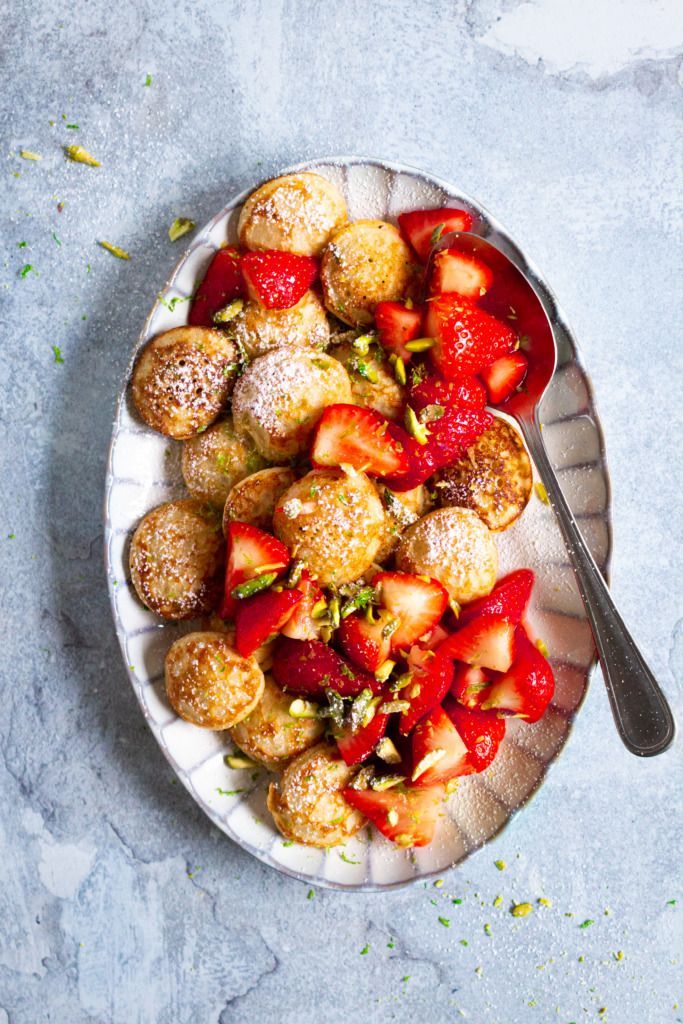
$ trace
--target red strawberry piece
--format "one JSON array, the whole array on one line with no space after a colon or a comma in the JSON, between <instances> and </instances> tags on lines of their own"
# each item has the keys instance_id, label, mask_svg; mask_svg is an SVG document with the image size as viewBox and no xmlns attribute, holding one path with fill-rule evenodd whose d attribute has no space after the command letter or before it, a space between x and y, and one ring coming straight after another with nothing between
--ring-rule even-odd
<instances>
[{"instance_id":1,"label":"red strawberry piece","mask_svg":"<svg viewBox=\"0 0 683 1024\"><path fill-rule=\"evenodd\" d=\"M436 339L435 345L429 350L429 356L442 375L450 379L476 373L512 350L517 343L517 336L506 324L480 309L474 302L459 295L454 293L438 296L429 302L425 325L425 334Z\"/></svg>"},{"instance_id":2,"label":"red strawberry piece","mask_svg":"<svg viewBox=\"0 0 683 1024\"><path fill-rule=\"evenodd\" d=\"M458 625L460 628L480 616L492 615L500 616L517 625L522 619L530 598L535 578L533 571L529 569L518 569L499 580L489 595L478 599L462 608L458 620Z\"/></svg>"},{"instance_id":3,"label":"red strawberry piece","mask_svg":"<svg viewBox=\"0 0 683 1024\"><path fill-rule=\"evenodd\" d=\"M489 289L493 281L493 272L483 261L474 256L463 253L455 249L443 249L435 255L429 284L430 294L456 293L475 300L483 296Z\"/></svg>"},{"instance_id":4,"label":"red strawberry piece","mask_svg":"<svg viewBox=\"0 0 683 1024\"><path fill-rule=\"evenodd\" d=\"M345 652L354 664L367 671L374 673L389 656L391 649L391 629L394 623L394 617L389 611L380 610L375 621L371 620L363 613L354 613L343 619L337 632L337 636Z\"/></svg>"},{"instance_id":5,"label":"red strawberry piece","mask_svg":"<svg viewBox=\"0 0 683 1024\"><path fill-rule=\"evenodd\" d=\"M500 404L506 401L521 385L527 373L528 367L527 357L521 351L515 351L501 357L480 372L488 393L491 404Z\"/></svg>"},{"instance_id":6,"label":"red strawberry piece","mask_svg":"<svg viewBox=\"0 0 683 1024\"><path fill-rule=\"evenodd\" d=\"M278 641L274 653L272 671L273 677L280 687L299 696L321 698L326 690L331 689L343 697L354 697L367 688L376 694L382 691L382 685L371 675L353 667L340 655L325 644L318 640L301 641L283 637Z\"/></svg>"},{"instance_id":7,"label":"red strawberry piece","mask_svg":"<svg viewBox=\"0 0 683 1024\"><path fill-rule=\"evenodd\" d=\"M382 572L373 577L373 584L380 596L381 603L394 619L398 619L400 625L391 636L391 648L394 652L402 648L407 648L433 629L441 618L448 605L448 593L438 581L403 572Z\"/></svg>"},{"instance_id":8,"label":"red strawberry piece","mask_svg":"<svg viewBox=\"0 0 683 1024\"><path fill-rule=\"evenodd\" d=\"M262 252L247 252L242 257L242 271L250 297L268 309L282 309L295 306L310 287L318 274L318 263L314 258L281 251L270 250Z\"/></svg>"},{"instance_id":9,"label":"red strawberry piece","mask_svg":"<svg viewBox=\"0 0 683 1024\"><path fill-rule=\"evenodd\" d=\"M354 731L348 725L336 738L339 749L345 762L349 765L359 764L366 760L373 752L378 743L385 734L390 715L376 713L366 726L361 726Z\"/></svg>"},{"instance_id":10,"label":"red strawberry piece","mask_svg":"<svg viewBox=\"0 0 683 1024\"><path fill-rule=\"evenodd\" d=\"M439 814L442 808L444 791L442 786L421 789L408 786L398 786L384 791L345 789L343 795L347 802L362 812L378 829L382 834L402 847L418 847L428 845L433 838Z\"/></svg>"},{"instance_id":11,"label":"red strawberry piece","mask_svg":"<svg viewBox=\"0 0 683 1024\"><path fill-rule=\"evenodd\" d=\"M311 459L316 467L341 465L346 463L359 470L375 475L401 474L408 468L408 459L403 446L395 433L388 430L389 422L383 416L371 409L348 404L333 404L325 409L316 429L311 450Z\"/></svg>"},{"instance_id":12,"label":"red strawberry piece","mask_svg":"<svg viewBox=\"0 0 683 1024\"><path fill-rule=\"evenodd\" d=\"M473 620L453 634L439 649L440 654L468 664L501 672L506 672L512 664L515 653L515 626L500 616L483 615Z\"/></svg>"},{"instance_id":13,"label":"red strawberry piece","mask_svg":"<svg viewBox=\"0 0 683 1024\"><path fill-rule=\"evenodd\" d=\"M548 661L528 638L521 627L517 627L516 640L516 656L511 668L491 685L481 706L483 710L494 709L500 713L506 713L523 718L530 723L538 721L545 712L554 692L554 679L552 669Z\"/></svg>"},{"instance_id":14,"label":"red strawberry piece","mask_svg":"<svg viewBox=\"0 0 683 1024\"><path fill-rule=\"evenodd\" d=\"M473 770L468 761L468 748L451 720L441 707L437 706L416 726L412 736L412 783L419 788L443 784L455 777L471 773Z\"/></svg>"},{"instance_id":15,"label":"red strawberry piece","mask_svg":"<svg viewBox=\"0 0 683 1024\"><path fill-rule=\"evenodd\" d=\"M245 296L246 288L241 268L240 252L229 246L217 252L209 265L202 281L196 290L189 312L188 321L189 325L206 326L214 326L214 315L232 301Z\"/></svg>"},{"instance_id":16,"label":"red strawberry piece","mask_svg":"<svg viewBox=\"0 0 683 1024\"><path fill-rule=\"evenodd\" d=\"M407 736L418 722L443 700L449 690L453 677L453 663L450 658L441 654L442 647L434 651L427 650L418 645L413 645L408 656L408 669L412 677L409 683L398 692L398 699L409 701L410 707L402 712L399 722L399 734Z\"/></svg>"},{"instance_id":17,"label":"red strawberry piece","mask_svg":"<svg viewBox=\"0 0 683 1024\"><path fill-rule=\"evenodd\" d=\"M408 308L404 303L393 301L384 301L377 304L374 311L375 321L382 347L400 357L407 364L414 354L405 348L405 343L414 340L420 336L422 321L422 308Z\"/></svg>"},{"instance_id":18,"label":"red strawberry piece","mask_svg":"<svg viewBox=\"0 0 683 1024\"><path fill-rule=\"evenodd\" d=\"M506 731L505 720L499 717L496 712L471 710L464 708L451 698L446 698L443 707L467 748L468 754L467 760L471 771L478 773L484 770L493 762Z\"/></svg>"},{"instance_id":19,"label":"red strawberry piece","mask_svg":"<svg viewBox=\"0 0 683 1024\"><path fill-rule=\"evenodd\" d=\"M270 590L239 602L235 615L236 636L235 645L238 653L244 657L248 657L262 645L271 636L278 633L294 612L296 607L302 600L302 595L298 590L290 589L279 591Z\"/></svg>"},{"instance_id":20,"label":"red strawberry piece","mask_svg":"<svg viewBox=\"0 0 683 1024\"><path fill-rule=\"evenodd\" d=\"M413 248L422 262L426 264L432 246L437 243L441 236L452 231L469 231L473 222L472 217L467 211L456 208L441 208L436 209L412 211L400 215L398 219L401 231Z\"/></svg>"},{"instance_id":21,"label":"red strawberry piece","mask_svg":"<svg viewBox=\"0 0 683 1024\"><path fill-rule=\"evenodd\" d=\"M301 640L317 639L319 635L319 620L314 619L312 613L313 609L317 603L324 599L323 592L313 579L307 570L303 571L295 589L302 595L302 599L295 607L292 615L281 629L282 634L291 638Z\"/></svg>"},{"instance_id":22,"label":"red strawberry piece","mask_svg":"<svg viewBox=\"0 0 683 1024\"><path fill-rule=\"evenodd\" d=\"M462 663L456 663L453 680L450 690L451 695L464 706L470 708L478 708L485 699L486 693L492 680L491 672L476 666L472 666Z\"/></svg>"},{"instance_id":23,"label":"red strawberry piece","mask_svg":"<svg viewBox=\"0 0 683 1024\"><path fill-rule=\"evenodd\" d=\"M219 611L220 618L231 618L237 608L237 601L232 595L234 589L241 584L258 576L274 573L279 574L288 568L290 560L289 550L281 542L271 535L249 524L236 521L229 524L227 535L227 557L224 598Z\"/></svg>"},{"instance_id":24,"label":"red strawberry piece","mask_svg":"<svg viewBox=\"0 0 683 1024\"><path fill-rule=\"evenodd\" d=\"M413 437L407 437L403 446L408 458L408 468L403 474L389 477L383 481L390 489L400 492L412 489L423 483L439 469L453 462L463 454L492 423L492 416L485 410L461 407L452 407L447 409L439 419L426 423L429 434L426 445L421 445Z\"/></svg>"},{"instance_id":25,"label":"red strawberry piece","mask_svg":"<svg viewBox=\"0 0 683 1024\"><path fill-rule=\"evenodd\" d=\"M433 406L445 409L454 406L466 406L470 408L483 410L487 402L487 392L479 380L473 376L465 376L451 380L446 380L440 377L431 375L410 388L409 404L418 413L427 408Z\"/></svg>"}]
</instances>

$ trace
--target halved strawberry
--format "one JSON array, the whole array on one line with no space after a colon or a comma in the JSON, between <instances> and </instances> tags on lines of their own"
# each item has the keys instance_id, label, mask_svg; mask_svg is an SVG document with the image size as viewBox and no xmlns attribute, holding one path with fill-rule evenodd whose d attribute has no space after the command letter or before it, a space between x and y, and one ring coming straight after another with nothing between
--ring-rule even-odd
<instances>
[{"instance_id":1,"label":"halved strawberry","mask_svg":"<svg viewBox=\"0 0 683 1024\"><path fill-rule=\"evenodd\" d=\"M327 689L333 690L343 697L355 697L366 687L376 694L382 693L382 685L372 675L352 666L340 655L325 644L318 640L301 641L283 637L278 642L274 651L272 671L273 677L280 687L299 696L321 698Z\"/></svg>"},{"instance_id":2,"label":"halved strawberry","mask_svg":"<svg viewBox=\"0 0 683 1024\"><path fill-rule=\"evenodd\" d=\"M512 350L517 343L517 336L506 324L485 312L470 300L455 293L438 296L429 301L425 324L425 334L436 339L436 343L429 351L429 356L439 371L449 379L476 373Z\"/></svg>"},{"instance_id":3,"label":"halved strawberry","mask_svg":"<svg viewBox=\"0 0 683 1024\"><path fill-rule=\"evenodd\" d=\"M455 666L453 681L449 692L459 703L468 708L478 708L485 699L486 693L492 680L491 672L476 666L472 666L458 662Z\"/></svg>"},{"instance_id":4,"label":"halved strawberry","mask_svg":"<svg viewBox=\"0 0 683 1024\"><path fill-rule=\"evenodd\" d=\"M323 592L313 579L308 571L304 569L295 590L302 595L302 599L295 607L292 615L283 626L281 630L282 634L293 639L303 640L318 639L321 620L314 619L312 613L313 609L324 597Z\"/></svg>"},{"instance_id":5,"label":"halved strawberry","mask_svg":"<svg viewBox=\"0 0 683 1024\"><path fill-rule=\"evenodd\" d=\"M392 490L399 492L413 489L423 483L439 469L451 463L461 456L493 422L491 414L481 409L458 407L451 407L446 410L441 418L426 424L429 432L426 444L422 445L412 437L407 437L403 445L408 458L408 468L404 473L386 478L383 482Z\"/></svg>"},{"instance_id":6,"label":"halved strawberry","mask_svg":"<svg viewBox=\"0 0 683 1024\"><path fill-rule=\"evenodd\" d=\"M472 665L506 673L512 664L515 652L515 626L500 616L489 616L483 615L473 620L453 634L439 649L439 654Z\"/></svg>"},{"instance_id":7,"label":"halved strawberry","mask_svg":"<svg viewBox=\"0 0 683 1024\"><path fill-rule=\"evenodd\" d=\"M451 720L439 705L416 726L412 736L412 784L420 788L447 783L452 778L471 773L473 769L468 762L468 749Z\"/></svg>"},{"instance_id":8,"label":"halved strawberry","mask_svg":"<svg viewBox=\"0 0 683 1024\"><path fill-rule=\"evenodd\" d=\"M518 626L516 637L516 657L510 669L500 678L496 680L486 692L485 699L481 706L483 710L494 709L498 712L516 715L531 723L538 721L545 712L554 692L554 677L550 664L537 648L528 638L522 628Z\"/></svg>"},{"instance_id":9,"label":"halved strawberry","mask_svg":"<svg viewBox=\"0 0 683 1024\"><path fill-rule=\"evenodd\" d=\"M418 847L428 845L433 838L438 817L442 807L444 791L442 786L421 789L408 786L397 786L384 791L345 789L343 795L347 802L362 812L378 829L382 834L402 847Z\"/></svg>"},{"instance_id":10,"label":"halved strawberry","mask_svg":"<svg viewBox=\"0 0 683 1024\"><path fill-rule=\"evenodd\" d=\"M368 725L359 727L354 731L347 725L336 738L337 744L344 760L349 765L355 765L363 762L372 754L379 741L385 734L389 718L386 714L375 713Z\"/></svg>"},{"instance_id":11,"label":"halved strawberry","mask_svg":"<svg viewBox=\"0 0 683 1024\"><path fill-rule=\"evenodd\" d=\"M401 474L407 469L408 459L403 446L394 433L388 431L389 423L383 416L371 409L348 404L332 404L325 409L314 434L310 459L316 467L348 464L359 470L375 475Z\"/></svg>"},{"instance_id":12,"label":"halved strawberry","mask_svg":"<svg viewBox=\"0 0 683 1024\"><path fill-rule=\"evenodd\" d=\"M445 249L438 252L434 258L429 285L430 294L434 295L454 292L474 300L478 299L488 291L493 281L493 273L489 266L477 257L463 253L455 249Z\"/></svg>"},{"instance_id":13,"label":"halved strawberry","mask_svg":"<svg viewBox=\"0 0 683 1024\"><path fill-rule=\"evenodd\" d=\"M400 624L391 636L391 650L396 651L402 648L407 648L433 629L441 618L448 605L448 593L438 581L403 572L381 572L372 579L383 606Z\"/></svg>"},{"instance_id":14,"label":"halved strawberry","mask_svg":"<svg viewBox=\"0 0 683 1024\"><path fill-rule=\"evenodd\" d=\"M468 749L467 762L470 770L477 773L482 771L492 763L498 751L499 746L505 735L506 728L505 721L492 711L475 711L464 708L451 698L447 698L442 706Z\"/></svg>"},{"instance_id":15,"label":"halved strawberry","mask_svg":"<svg viewBox=\"0 0 683 1024\"><path fill-rule=\"evenodd\" d=\"M526 375L528 368L528 360L522 351L515 351L501 357L480 372L488 393L491 404L500 404L506 401L521 385Z\"/></svg>"},{"instance_id":16,"label":"halved strawberry","mask_svg":"<svg viewBox=\"0 0 683 1024\"><path fill-rule=\"evenodd\" d=\"M365 670L374 673L389 656L391 649L391 632L395 617L388 610L380 610L375 618L371 619L364 613L354 613L343 619L337 632L337 636L345 652L354 664Z\"/></svg>"},{"instance_id":17,"label":"halved strawberry","mask_svg":"<svg viewBox=\"0 0 683 1024\"><path fill-rule=\"evenodd\" d=\"M452 406L464 406L482 410L487 404L487 394L485 388L475 376L464 376L449 381L432 374L410 388L409 403L414 410L418 413L430 407L440 407L446 409Z\"/></svg>"},{"instance_id":18,"label":"halved strawberry","mask_svg":"<svg viewBox=\"0 0 683 1024\"><path fill-rule=\"evenodd\" d=\"M279 574L288 568L290 560L289 552L285 545L271 535L249 524L236 521L230 523L227 533L227 558L224 597L218 613L221 618L231 618L237 608L237 601L232 595L234 588L255 577L272 573Z\"/></svg>"},{"instance_id":19,"label":"halved strawberry","mask_svg":"<svg viewBox=\"0 0 683 1024\"><path fill-rule=\"evenodd\" d=\"M197 288L189 310L188 321L190 325L206 326L210 327L214 326L214 315L232 301L245 296L246 288L241 268L241 260L239 252L234 247L227 247L217 252L208 267L203 279Z\"/></svg>"},{"instance_id":20,"label":"halved strawberry","mask_svg":"<svg viewBox=\"0 0 683 1024\"><path fill-rule=\"evenodd\" d=\"M452 231L469 231L473 222L472 216L467 211L456 208L441 208L435 209L413 211L401 214L398 218L400 229L423 263L426 263L432 246L437 243L441 236Z\"/></svg>"},{"instance_id":21,"label":"halved strawberry","mask_svg":"<svg viewBox=\"0 0 683 1024\"><path fill-rule=\"evenodd\" d=\"M248 292L251 298L267 309L278 309L289 308L297 304L304 294L311 286L318 273L318 263L314 258L281 251L271 250L259 252L247 252L242 256L241 265Z\"/></svg>"},{"instance_id":22,"label":"halved strawberry","mask_svg":"<svg viewBox=\"0 0 683 1024\"><path fill-rule=\"evenodd\" d=\"M480 616L500 616L517 625L521 621L530 598L535 578L533 571L529 569L518 569L499 580L490 594L478 599L462 608L458 620L458 627L463 626Z\"/></svg>"},{"instance_id":23,"label":"halved strawberry","mask_svg":"<svg viewBox=\"0 0 683 1024\"><path fill-rule=\"evenodd\" d=\"M414 354L404 347L406 343L419 337L422 323L422 308L408 308L404 303L393 301L384 301L377 304L374 311L375 321L382 347L400 357L405 363L409 362Z\"/></svg>"},{"instance_id":24,"label":"halved strawberry","mask_svg":"<svg viewBox=\"0 0 683 1024\"><path fill-rule=\"evenodd\" d=\"M279 591L270 590L239 602L235 615L235 645L238 653L244 657L249 657L271 636L278 633L282 627L292 615L296 607L302 600L302 594L296 590L291 589Z\"/></svg>"},{"instance_id":25,"label":"halved strawberry","mask_svg":"<svg viewBox=\"0 0 683 1024\"><path fill-rule=\"evenodd\" d=\"M419 721L443 700L449 689L453 678L453 663L450 658L441 654L442 647L433 652L419 645L413 645L408 654L408 670L411 674L410 682L398 692L399 699L408 701L410 706L402 712L399 722L399 733L404 736L408 735Z\"/></svg>"}]
</instances>

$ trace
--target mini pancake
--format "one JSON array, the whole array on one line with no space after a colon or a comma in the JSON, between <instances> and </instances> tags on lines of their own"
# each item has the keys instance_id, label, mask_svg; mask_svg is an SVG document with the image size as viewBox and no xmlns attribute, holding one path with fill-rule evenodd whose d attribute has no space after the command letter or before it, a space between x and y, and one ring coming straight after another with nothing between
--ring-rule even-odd
<instances>
[{"instance_id":1,"label":"mini pancake","mask_svg":"<svg viewBox=\"0 0 683 1024\"><path fill-rule=\"evenodd\" d=\"M275 178L263 184L250 195L243 206L238 223L238 234L241 245L252 250L280 250L308 256L319 255L333 234L348 218L345 200L338 188L323 176L308 171Z\"/></svg>"}]
</instances>

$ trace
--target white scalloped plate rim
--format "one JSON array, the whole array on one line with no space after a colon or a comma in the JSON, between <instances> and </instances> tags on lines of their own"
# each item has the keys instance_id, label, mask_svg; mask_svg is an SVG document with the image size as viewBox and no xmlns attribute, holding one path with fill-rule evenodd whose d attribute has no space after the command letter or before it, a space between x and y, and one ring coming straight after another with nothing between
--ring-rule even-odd
<instances>
[{"instance_id":1,"label":"white scalloped plate rim","mask_svg":"<svg viewBox=\"0 0 683 1024\"><path fill-rule=\"evenodd\" d=\"M128 365L118 399L108 456L104 505L104 559L112 614L127 673L144 717L177 777L213 823L247 852L274 869L308 884L341 891L378 892L398 889L441 876L445 871L457 866L500 834L539 789L569 738L573 721L584 700L596 661L594 651L581 670L583 681L581 693L569 712L559 712L564 720L564 732L554 750L545 758L534 755L532 749L510 741L510 745L541 764L542 770L520 800L510 807L485 784L483 776L473 776L467 781L478 780L488 795L506 811L505 818L481 839L468 837L467 849L448 863L420 872L418 858L422 852L400 851L401 856L411 863L412 873L393 881L379 882L336 879L275 859L272 852L279 838L275 835L267 846L249 840L243 832L238 831L197 792L191 778L210 758L195 764L190 772L184 769L170 750L162 733L169 723L159 724L151 715L142 691L156 680L140 677L129 663L127 655L127 633L117 602L118 591L111 551L115 531L112 526L111 499L118 482L113 467L131 371L138 352L151 335L151 327L160 310L161 299L157 298L139 336ZM408 165L386 160L353 156L333 156L310 160L282 170L280 174L334 169L343 175L345 184L351 168L375 168L394 180L399 174L411 178L425 190L437 190L445 195L439 202L451 200L465 204L475 211L487 235L495 235L535 287L555 329L561 331L571 357L560 367L575 366L586 394L584 410L566 417L566 421L587 418L595 435L598 451L590 463L598 468L604 491L602 514L594 513L605 527L605 544L600 561L603 572L608 575L612 549L611 494L602 429L597 413L591 384L576 341L553 293L536 267L519 248L512 237L482 204L444 179ZM258 183L240 192L197 233L177 264L159 296L163 297L172 290L187 261L207 240L214 230L240 207ZM369 844L366 870L372 872L371 853L374 847L390 845L376 834ZM315 857L323 871L334 848ZM229 817L258 788L252 787L244 798L231 805ZM293 844L292 849L303 858L309 857L310 849ZM460 839L468 833L450 817ZM560 611L563 617L586 619Z\"/></svg>"}]
</instances>

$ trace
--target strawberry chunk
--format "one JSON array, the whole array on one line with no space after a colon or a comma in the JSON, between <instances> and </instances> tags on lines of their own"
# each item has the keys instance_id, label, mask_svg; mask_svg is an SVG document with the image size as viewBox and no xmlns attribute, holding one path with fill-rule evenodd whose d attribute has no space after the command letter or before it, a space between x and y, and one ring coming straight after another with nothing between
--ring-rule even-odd
<instances>
[{"instance_id":1,"label":"strawberry chunk","mask_svg":"<svg viewBox=\"0 0 683 1024\"><path fill-rule=\"evenodd\" d=\"M413 489L423 483L439 469L450 464L462 455L493 422L491 414L482 409L452 407L447 409L439 419L427 422L428 437L425 445L408 436L403 446L408 458L408 468L403 474L389 477L383 481L390 489L399 492Z\"/></svg>"},{"instance_id":2,"label":"strawberry chunk","mask_svg":"<svg viewBox=\"0 0 683 1024\"><path fill-rule=\"evenodd\" d=\"M260 252L250 252L243 254L241 262L243 275L249 295L255 301L267 309L278 309L289 308L297 304L316 278L318 273L318 263L314 258L281 251L271 250Z\"/></svg>"},{"instance_id":3,"label":"strawberry chunk","mask_svg":"<svg viewBox=\"0 0 683 1024\"><path fill-rule=\"evenodd\" d=\"M222 618L232 618L237 606L237 601L233 595L235 588L251 579L273 573L277 576L289 567L290 559L289 552L285 545L271 535L249 524L236 521L230 523L227 533L227 558L224 597L218 614Z\"/></svg>"},{"instance_id":4,"label":"strawberry chunk","mask_svg":"<svg viewBox=\"0 0 683 1024\"><path fill-rule=\"evenodd\" d=\"M528 366L527 357L521 351L516 351L503 356L481 371L481 376L486 387L491 404L497 405L503 403L519 388L527 374Z\"/></svg>"},{"instance_id":5,"label":"strawberry chunk","mask_svg":"<svg viewBox=\"0 0 683 1024\"><path fill-rule=\"evenodd\" d=\"M384 301L377 304L374 311L375 321L382 347L400 357L407 364L414 354L405 348L405 344L419 337L422 323L422 308L409 308L403 303L394 301Z\"/></svg>"},{"instance_id":6,"label":"strawberry chunk","mask_svg":"<svg viewBox=\"0 0 683 1024\"><path fill-rule=\"evenodd\" d=\"M459 703L468 708L478 708L485 698L486 693L492 680L491 672L476 666L472 666L462 663L456 663L450 693Z\"/></svg>"},{"instance_id":7,"label":"strawberry chunk","mask_svg":"<svg viewBox=\"0 0 683 1024\"><path fill-rule=\"evenodd\" d=\"M438 208L440 209L420 210L401 214L398 219L400 228L404 236L411 245L422 262L426 264L432 246L437 243L441 236L452 231L469 231L473 222L472 216L467 211L456 208Z\"/></svg>"},{"instance_id":8,"label":"strawberry chunk","mask_svg":"<svg viewBox=\"0 0 683 1024\"><path fill-rule=\"evenodd\" d=\"M370 757L378 743L385 734L390 715L376 713L366 726L362 726L353 731L350 726L346 726L336 738L339 749L346 764L353 765L361 763Z\"/></svg>"},{"instance_id":9,"label":"strawberry chunk","mask_svg":"<svg viewBox=\"0 0 683 1024\"><path fill-rule=\"evenodd\" d=\"M475 409L483 410L487 402L487 391L475 376L464 376L449 381L431 374L410 388L409 404L418 413L430 407L440 407L444 409L465 406Z\"/></svg>"},{"instance_id":10,"label":"strawberry chunk","mask_svg":"<svg viewBox=\"0 0 683 1024\"><path fill-rule=\"evenodd\" d=\"M303 697L322 698L326 689L331 689L343 697L354 697L367 688L376 694L382 692L382 685L371 675L350 665L344 658L325 644L318 640L301 641L282 637L278 642L274 652L272 671L273 677L281 688Z\"/></svg>"},{"instance_id":11,"label":"strawberry chunk","mask_svg":"<svg viewBox=\"0 0 683 1024\"><path fill-rule=\"evenodd\" d=\"M278 591L270 590L239 602L235 615L236 636L235 645L238 652L242 657L249 657L271 636L278 633L292 615L296 607L302 600L302 593L293 589Z\"/></svg>"},{"instance_id":12,"label":"strawberry chunk","mask_svg":"<svg viewBox=\"0 0 683 1024\"><path fill-rule=\"evenodd\" d=\"M389 421L372 409L348 404L333 404L325 409L316 429L311 450L311 459L315 467L348 465L373 475L390 475L404 473L408 466L408 458L401 442L394 433L388 431Z\"/></svg>"},{"instance_id":13,"label":"strawberry chunk","mask_svg":"<svg viewBox=\"0 0 683 1024\"><path fill-rule=\"evenodd\" d=\"M312 615L313 609L317 603L324 599L323 592L310 575L308 571L304 569L295 590L301 594L302 600L295 605L293 613L283 626L281 630L282 634L293 639L303 640L318 639L320 627L317 620Z\"/></svg>"},{"instance_id":14,"label":"strawberry chunk","mask_svg":"<svg viewBox=\"0 0 683 1024\"><path fill-rule=\"evenodd\" d=\"M429 356L442 375L450 379L478 372L512 350L517 343L517 336L506 324L482 310L469 299L453 293L439 296L429 302L425 325L425 334L436 339L436 343L429 351Z\"/></svg>"},{"instance_id":15,"label":"strawberry chunk","mask_svg":"<svg viewBox=\"0 0 683 1024\"><path fill-rule=\"evenodd\" d=\"M464 626L479 616L499 616L516 625L521 621L527 607L533 587L535 578L533 571L529 569L518 569L498 581L490 595L478 599L464 607L461 611L458 620L458 627Z\"/></svg>"},{"instance_id":16,"label":"strawberry chunk","mask_svg":"<svg viewBox=\"0 0 683 1024\"><path fill-rule=\"evenodd\" d=\"M401 847L421 847L429 844L433 838L439 814L442 808L444 791L442 786L420 789L408 786L398 786L384 791L344 789L343 795L347 802L362 812L378 829L381 833Z\"/></svg>"},{"instance_id":17,"label":"strawberry chunk","mask_svg":"<svg viewBox=\"0 0 683 1024\"><path fill-rule=\"evenodd\" d=\"M468 748L451 720L441 707L437 706L416 726L412 736L412 783L419 788L443 784L455 777L471 773L473 770L468 761Z\"/></svg>"},{"instance_id":18,"label":"strawberry chunk","mask_svg":"<svg viewBox=\"0 0 683 1024\"><path fill-rule=\"evenodd\" d=\"M510 714L523 718L530 723L538 721L545 712L554 692L554 677L550 664L537 648L528 638L522 628L518 626L516 638L516 656L511 668L491 685L481 706L482 710L494 709L498 712Z\"/></svg>"},{"instance_id":19,"label":"strawberry chunk","mask_svg":"<svg viewBox=\"0 0 683 1024\"><path fill-rule=\"evenodd\" d=\"M451 636L439 649L440 654L468 664L501 672L506 672L512 664L515 651L515 626L502 617L485 615L474 619Z\"/></svg>"},{"instance_id":20,"label":"strawberry chunk","mask_svg":"<svg viewBox=\"0 0 683 1024\"><path fill-rule=\"evenodd\" d=\"M429 651L418 645L413 645L408 656L408 670L411 674L411 681L399 691L399 699L409 701L409 706L401 715L399 723L399 733L404 736L409 735L415 725L440 703L447 694L453 679L453 661L441 653L443 646L434 651Z\"/></svg>"},{"instance_id":21,"label":"strawberry chunk","mask_svg":"<svg viewBox=\"0 0 683 1024\"><path fill-rule=\"evenodd\" d=\"M192 325L213 327L214 323L214 315L232 301L245 296L246 287L242 272L240 254L235 248L227 247L217 252L209 265L202 281L197 288L189 310L188 323Z\"/></svg>"},{"instance_id":22,"label":"strawberry chunk","mask_svg":"<svg viewBox=\"0 0 683 1024\"><path fill-rule=\"evenodd\" d=\"M337 636L345 652L354 664L365 670L373 673L388 659L391 649L391 630L394 623L394 617L389 611L380 610L375 620L370 620L364 613L354 613L343 619L337 632Z\"/></svg>"},{"instance_id":23,"label":"strawberry chunk","mask_svg":"<svg viewBox=\"0 0 683 1024\"><path fill-rule=\"evenodd\" d=\"M409 646L431 631L441 618L448 605L448 593L438 581L400 572L383 572L376 575L373 580L383 606L390 613L391 617L399 621L399 627L391 634L391 649L395 651Z\"/></svg>"},{"instance_id":24,"label":"strawberry chunk","mask_svg":"<svg viewBox=\"0 0 683 1024\"><path fill-rule=\"evenodd\" d=\"M477 773L483 771L493 762L506 731L505 721L492 711L475 711L464 708L451 698L447 698L442 706L467 748L467 761L470 771Z\"/></svg>"},{"instance_id":25,"label":"strawberry chunk","mask_svg":"<svg viewBox=\"0 0 683 1024\"><path fill-rule=\"evenodd\" d=\"M474 256L460 252L456 249L445 249L438 252L435 256L429 284L430 294L456 293L475 300L483 296L489 289L493 281L493 272L483 261Z\"/></svg>"}]
</instances>

